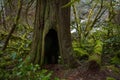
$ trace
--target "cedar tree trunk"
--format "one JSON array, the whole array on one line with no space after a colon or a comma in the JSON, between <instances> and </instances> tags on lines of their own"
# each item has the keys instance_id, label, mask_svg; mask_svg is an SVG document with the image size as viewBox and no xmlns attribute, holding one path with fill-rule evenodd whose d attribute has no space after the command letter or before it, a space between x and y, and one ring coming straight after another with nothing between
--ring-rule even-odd
<instances>
[{"instance_id":1,"label":"cedar tree trunk","mask_svg":"<svg viewBox=\"0 0 120 80\"><path fill-rule=\"evenodd\" d=\"M31 51L29 55L27 57L25 61L26 62L31 62L37 64L43 65L45 63L45 59L48 58L47 60L53 59L54 60L46 63L55 63L55 65L57 61L53 61L60 56L61 56L62 59L61 59L64 64L67 64L67 66L70 66L73 60L71 59L72 57L72 46L71 42L70 25L70 7L64 7L66 8L61 7L63 6L69 2L71 0L37 0L36 11L35 22L34 27L34 31L32 45ZM57 49L54 48L56 47ZM56 56L57 54L57 58ZM49 58L50 57L52 58Z\"/></svg>"}]
</instances>

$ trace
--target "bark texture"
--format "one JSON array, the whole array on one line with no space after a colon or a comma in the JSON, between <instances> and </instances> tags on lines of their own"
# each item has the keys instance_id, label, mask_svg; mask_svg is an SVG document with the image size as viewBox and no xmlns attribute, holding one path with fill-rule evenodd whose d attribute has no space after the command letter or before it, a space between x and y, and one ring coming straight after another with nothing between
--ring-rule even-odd
<instances>
[{"instance_id":1,"label":"bark texture","mask_svg":"<svg viewBox=\"0 0 120 80\"><path fill-rule=\"evenodd\" d=\"M69 2L71 0L37 0L36 11L35 21L34 32L32 44L31 51L27 58L26 59L27 62L33 62L33 63L42 65L44 61L45 55L45 38L49 31L50 30L52 29L56 31L57 33L58 39L59 51L60 55L62 58L62 62L65 64L69 65L71 64L72 52L71 36L70 31L70 7L61 8L63 7L61 6L63 6Z\"/></svg>"}]
</instances>

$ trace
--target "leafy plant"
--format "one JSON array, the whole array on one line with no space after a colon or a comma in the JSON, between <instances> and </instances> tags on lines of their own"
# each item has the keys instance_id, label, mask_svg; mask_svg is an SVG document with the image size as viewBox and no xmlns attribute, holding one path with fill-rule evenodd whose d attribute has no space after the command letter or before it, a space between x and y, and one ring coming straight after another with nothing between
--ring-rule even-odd
<instances>
[{"instance_id":1,"label":"leafy plant","mask_svg":"<svg viewBox=\"0 0 120 80\"><path fill-rule=\"evenodd\" d=\"M10 79L13 79L22 80L20 79L25 80L34 80L32 79L37 80L50 80L52 74L53 73L49 71L44 69L40 70L40 66L38 65L32 65L34 64L26 65L21 64L16 68L14 68L14 69L11 76L10 75Z\"/></svg>"},{"instance_id":2,"label":"leafy plant","mask_svg":"<svg viewBox=\"0 0 120 80\"><path fill-rule=\"evenodd\" d=\"M119 58L116 56L114 56L111 60L112 65L113 64L120 65L120 58Z\"/></svg>"},{"instance_id":3,"label":"leafy plant","mask_svg":"<svg viewBox=\"0 0 120 80\"><path fill-rule=\"evenodd\" d=\"M87 51L81 48L74 48L74 51L75 55L79 60L84 59L88 59L89 54L88 53Z\"/></svg>"}]
</instances>

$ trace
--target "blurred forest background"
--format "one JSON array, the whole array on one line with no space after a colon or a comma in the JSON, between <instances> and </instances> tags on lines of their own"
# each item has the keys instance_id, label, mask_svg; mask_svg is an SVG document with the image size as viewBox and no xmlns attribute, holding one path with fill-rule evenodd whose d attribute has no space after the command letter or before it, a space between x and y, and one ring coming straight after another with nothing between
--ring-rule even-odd
<instances>
[{"instance_id":1,"label":"blurred forest background","mask_svg":"<svg viewBox=\"0 0 120 80\"><path fill-rule=\"evenodd\" d=\"M106 67L117 73L115 74L120 74L120 0L70 0L72 1L62 7L62 8L71 7L71 11L70 18L71 18L70 23L71 41L72 39L73 56L79 65L84 65L88 63L87 68L91 70L96 68L96 70L100 69L105 66ZM31 45L33 36L34 24L36 9L37 0L0 0L0 80L51 80L50 78L52 74L52 72L45 69L42 69L40 65L38 64L32 64L24 65L23 63L26 57L29 53L31 49ZM108 76L107 80L120 80L120 78L116 79L109 77ZM59 56L58 64L62 64L61 57L61 56ZM59 80L57 76L53 79L58 80Z\"/></svg>"}]
</instances>

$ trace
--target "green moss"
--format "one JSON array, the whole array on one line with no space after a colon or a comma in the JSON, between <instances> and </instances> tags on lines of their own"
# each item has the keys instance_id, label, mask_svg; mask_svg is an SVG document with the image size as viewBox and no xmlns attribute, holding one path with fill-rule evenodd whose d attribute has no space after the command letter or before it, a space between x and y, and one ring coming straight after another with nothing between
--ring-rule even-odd
<instances>
[{"instance_id":1,"label":"green moss","mask_svg":"<svg viewBox=\"0 0 120 80\"><path fill-rule=\"evenodd\" d=\"M107 77L106 80L116 80L116 79L111 77Z\"/></svg>"}]
</instances>

